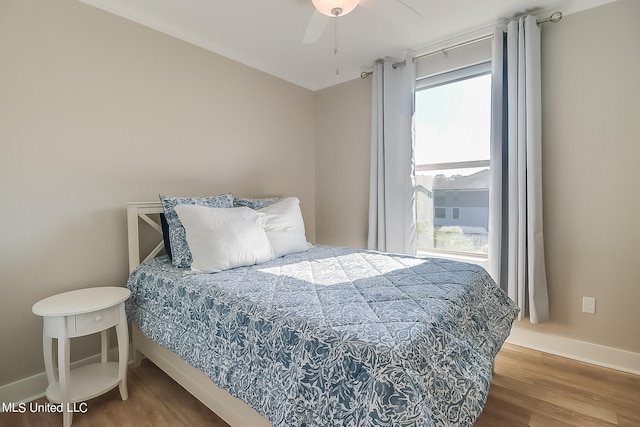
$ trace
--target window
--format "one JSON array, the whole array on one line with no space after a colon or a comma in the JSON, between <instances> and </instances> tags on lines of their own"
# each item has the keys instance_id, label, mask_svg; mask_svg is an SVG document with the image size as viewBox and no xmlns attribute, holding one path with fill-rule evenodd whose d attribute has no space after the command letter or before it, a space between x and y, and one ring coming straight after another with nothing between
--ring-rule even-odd
<instances>
[{"instance_id":1,"label":"window","mask_svg":"<svg viewBox=\"0 0 640 427\"><path fill-rule=\"evenodd\" d=\"M445 251L487 257L488 251L489 192L491 88L490 62L417 80L415 102L416 110L415 139L416 201L416 224L418 252Z\"/></svg>"}]
</instances>

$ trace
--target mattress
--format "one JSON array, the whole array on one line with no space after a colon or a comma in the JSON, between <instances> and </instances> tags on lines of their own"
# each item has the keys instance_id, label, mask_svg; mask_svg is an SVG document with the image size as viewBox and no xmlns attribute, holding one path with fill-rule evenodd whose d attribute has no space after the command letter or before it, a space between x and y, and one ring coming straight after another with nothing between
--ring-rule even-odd
<instances>
[{"instance_id":1,"label":"mattress","mask_svg":"<svg viewBox=\"0 0 640 427\"><path fill-rule=\"evenodd\" d=\"M483 409L490 383L494 358L509 333L518 309L481 267L465 263L319 245L305 252L289 255L265 263L211 274L195 274L173 267L167 257L159 257L143 263L131 274L127 285L133 294L127 303L127 316L148 338L169 349L206 374L217 385L250 405L275 426L470 426Z\"/></svg>"}]
</instances>

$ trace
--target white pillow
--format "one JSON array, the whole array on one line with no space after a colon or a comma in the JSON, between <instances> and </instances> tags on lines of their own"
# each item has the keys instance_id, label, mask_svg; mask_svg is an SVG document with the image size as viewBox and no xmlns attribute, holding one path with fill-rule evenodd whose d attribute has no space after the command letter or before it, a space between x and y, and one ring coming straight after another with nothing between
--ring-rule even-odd
<instances>
[{"instance_id":1,"label":"white pillow","mask_svg":"<svg viewBox=\"0 0 640 427\"><path fill-rule=\"evenodd\" d=\"M274 257L277 258L287 254L305 251L309 249L310 245L307 241L305 233L305 228L303 219L299 204L299 199L295 197L289 197L267 207L260 209L259 212L265 214L264 227L269 241L273 249Z\"/></svg>"},{"instance_id":2,"label":"white pillow","mask_svg":"<svg viewBox=\"0 0 640 427\"><path fill-rule=\"evenodd\" d=\"M195 272L216 272L236 267L256 264L273 259L273 252L263 226L264 215L247 207L231 208L213 208L196 205L179 205L174 208L186 231L186 239L192 255L191 270Z\"/></svg>"}]
</instances>

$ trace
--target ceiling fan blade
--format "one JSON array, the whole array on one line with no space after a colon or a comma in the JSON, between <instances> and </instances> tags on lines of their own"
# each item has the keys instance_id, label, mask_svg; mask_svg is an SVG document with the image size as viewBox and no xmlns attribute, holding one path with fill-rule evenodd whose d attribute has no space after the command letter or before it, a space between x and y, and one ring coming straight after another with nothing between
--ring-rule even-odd
<instances>
[{"instance_id":1,"label":"ceiling fan blade","mask_svg":"<svg viewBox=\"0 0 640 427\"><path fill-rule=\"evenodd\" d=\"M423 15L415 9L402 0L395 0L395 1L414 14L418 17L422 19L424 19Z\"/></svg>"},{"instance_id":2,"label":"ceiling fan blade","mask_svg":"<svg viewBox=\"0 0 640 427\"><path fill-rule=\"evenodd\" d=\"M307 25L303 39L303 44L312 44L316 42L320 37L324 31L331 18L323 14L316 9L315 9L309 20Z\"/></svg>"},{"instance_id":3,"label":"ceiling fan blade","mask_svg":"<svg viewBox=\"0 0 640 427\"><path fill-rule=\"evenodd\" d=\"M360 5L374 14L388 21L401 25L410 22L424 19L421 13L413 7L408 2L401 0L361 0Z\"/></svg>"}]
</instances>

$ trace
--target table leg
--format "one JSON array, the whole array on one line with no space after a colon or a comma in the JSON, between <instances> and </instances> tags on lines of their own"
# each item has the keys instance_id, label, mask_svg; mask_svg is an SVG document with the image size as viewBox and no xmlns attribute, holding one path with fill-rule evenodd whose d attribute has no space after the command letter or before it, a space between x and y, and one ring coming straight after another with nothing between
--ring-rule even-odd
<instances>
[{"instance_id":1,"label":"table leg","mask_svg":"<svg viewBox=\"0 0 640 427\"><path fill-rule=\"evenodd\" d=\"M102 331L101 332L101 363L107 363L108 342L107 331L108 330L104 330Z\"/></svg>"},{"instance_id":2,"label":"table leg","mask_svg":"<svg viewBox=\"0 0 640 427\"><path fill-rule=\"evenodd\" d=\"M53 351L52 349L53 343L53 339L46 334L46 330L47 329L43 328L43 348L45 369L47 377L48 385L54 384L57 379L54 369Z\"/></svg>"},{"instance_id":3,"label":"table leg","mask_svg":"<svg viewBox=\"0 0 640 427\"><path fill-rule=\"evenodd\" d=\"M58 368L61 402L64 406L63 411L63 427L71 427L73 413L69 410L70 396L69 384L70 374L70 340L66 335L58 339Z\"/></svg>"},{"instance_id":4,"label":"table leg","mask_svg":"<svg viewBox=\"0 0 640 427\"><path fill-rule=\"evenodd\" d=\"M117 342L118 342L119 357L118 361L119 365L118 374L120 379L119 390L123 401L128 399L127 380L127 369L129 350L128 328L127 323L124 303L121 303L119 307L119 321L116 327Z\"/></svg>"}]
</instances>

